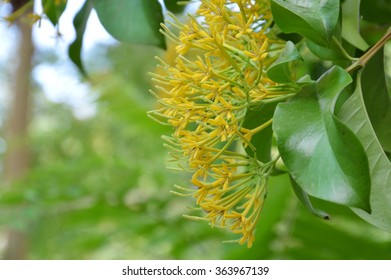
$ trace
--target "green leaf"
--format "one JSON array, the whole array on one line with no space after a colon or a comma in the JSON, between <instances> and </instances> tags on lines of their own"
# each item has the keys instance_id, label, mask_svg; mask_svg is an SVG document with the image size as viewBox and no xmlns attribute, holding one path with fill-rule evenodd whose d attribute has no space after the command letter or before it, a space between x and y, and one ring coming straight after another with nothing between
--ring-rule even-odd
<instances>
[{"instance_id":1,"label":"green leaf","mask_svg":"<svg viewBox=\"0 0 391 280\"><path fill-rule=\"evenodd\" d=\"M168 10L174 13L181 13L185 9L186 5L177 3L183 0L164 0L165 5Z\"/></svg>"},{"instance_id":2,"label":"green leaf","mask_svg":"<svg viewBox=\"0 0 391 280\"><path fill-rule=\"evenodd\" d=\"M253 150L255 147L255 153L257 160L261 161L265 163L271 161L272 137L273 132L271 124L256 134L252 137L250 142L253 147L247 146L245 150L249 156L254 156L254 152ZM268 121L273 118L274 111L278 103L274 102L272 103L266 103L255 109L250 109L247 114L243 123L243 127L249 129L253 129L260 126L264 124Z\"/></svg>"},{"instance_id":3,"label":"green leaf","mask_svg":"<svg viewBox=\"0 0 391 280\"><path fill-rule=\"evenodd\" d=\"M363 16L364 20L381 24L388 24L390 23L391 15L391 0L361 0L360 11L361 15Z\"/></svg>"},{"instance_id":4,"label":"green leaf","mask_svg":"<svg viewBox=\"0 0 391 280\"><path fill-rule=\"evenodd\" d=\"M391 232L391 164L383 150L372 126L365 107L361 84L361 80L364 76L359 72L357 80L357 86L353 95L347 100L338 113L338 117L354 132L363 144L368 156L371 178L371 186L370 201L372 212L369 214L359 209L352 209L356 214L365 220L374 225L383 229Z\"/></svg>"},{"instance_id":5,"label":"green leaf","mask_svg":"<svg viewBox=\"0 0 391 280\"><path fill-rule=\"evenodd\" d=\"M295 44L299 43L303 38L300 34L294 33L281 33L281 32L277 34L277 37L285 41L290 41L294 43Z\"/></svg>"},{"instance_id":6,"label":"green leaf","mask_svg":"<svg viewBox=\"0 0 391 280\"><path fill-rule=\"evenodd\" d=\"M107 31L115 38L120 41L131 43L150 45L157 46L161 48L165 48L165 40L163 35L159 31L160 25L163 21L162 8L157 0L151 0L147 1L143 0L114 0L110 1L102 0L93 0L94 6L100 21Z\"/></svg>"},{"instance_id":7,"label":"green leaf","mask_svg":"<svg viewBox=\"0 0 391 280\"><path fill-rule=\"evenodd\" d=\"M289 101L278 105L275 112L273 122L273 129L276 135L278 149L284 162L293 178L309 195L332 202L352 207L360 208L370 213L369 195L370 189L370 182L368 162L365 152L358 138L341 122L334 116L334 107L337 99L342 90L351 82L351 78L342 68L335 66L320 77L315 86L311 85L306 87Z\"/></svg>"},{"instance_id":8,"label":"green leaf","mask_svg":"<svg viewBox=\"0 0 391 280\"><path fill-rule=\"evenodd\" d=\"M83 6L75 16L73 22L74 27L76 32L76 37L74 41L70 45L68 50L68 54L72 62L78 67L82 74L86 76L86 74L81 58L81 52L83 41L84 34L89 16L91 12L92 8L92 4L91 0L86 0Z\"/></svg>"},{"instance_id":9,"label":"green leaf","mask_svg":"<svg viewBox=\"0 0 391 280\"><path fill-rule=\"evenodd\" d=\"M307 39L308 40L305 40L307 46L311 52L322 60L335 61L345 60L346 58L334 42L331 42L329 47L327 47L321 46Z\"/></svg>"},{"instance_id":10,"label":"green leaf","mask_svg":"<svg viewBox=\"0 0 391 280\"><path fill-rule=\"evenodd\" d=\"M314 79L313 81L310 75L308 74L306 74L296 81L298 85L304 85L302 86L310 84L315 83Z\"/></svg>"},{"instance_id":11,"label":"green leaf","mask_svg":"<svg viewBox=\"0 0 391 280\"><path fill-rule=\"evenodd\" d=\"M281 53L277 60L271 65L267 71L267 74L270 79L278 83L289 83L295 80L294 74L291 66L292 62L299 60L301 58L294 44L290 41L287 41L284 49Z\"/></svg>"},{"instance_id":12,"label":"green leaf","mask_svg":"<svg viewBox=\"0 0 391 280\"><path fill-rule=\"evenodd\" d=\"M314 208L310 200L308 195L297 183L290 175L290 180L292 188L294 191L297 197L306 207L312 214L323 219L329 220L331 216L324 211L319 209Z\"/></svg>"},{"instance_id":13,"label":"green leaf","mask_svg":"<svg viewBox=\"0 0 391 280\"><path fill-rule=\"evenodd\" d=\"M360 0L346 0L342 5L342 37L349 43L363 51L365 51L369 46L367 42L363 39L360 33Z\"/></svg>"},{"instance_id":14,"label":"green leaf","mask_svg":"<svg viewBox=\"0 0 391 280\"><path fill-rule=\"evenodd\" d=\"M54 26L58 24L59 19L65 9L67 4L67 0L56 1L50 0L42 0L43 11L49 19Z\"/></svg>"},{"instance_id":15,"label":"green leaf","mask_svg":"<svg viewBox=\"0 0 391 280\"><path fill-rule=\"evenodd\" d=\"M274 20L281 30L286 33L297 33L313 41L319 45L327 46L331 40L338 22L339 12L339 0L326 0L322 1L304 0L271 0L271 8Z\"/></svg>"},{"instance_id":16,"label":"green leaf","mask_svg":"<svg viewBox=\"0 0 391 280\"><path fill-rule=\"evenodd\" d=\"M391 101L386 83L384 63L384 55L383 51L379 51L367 64L364 69L362 76L362 89L365 105L374 130L382 146L387 152L391 152Z\"/></svg>"}]
</instances>

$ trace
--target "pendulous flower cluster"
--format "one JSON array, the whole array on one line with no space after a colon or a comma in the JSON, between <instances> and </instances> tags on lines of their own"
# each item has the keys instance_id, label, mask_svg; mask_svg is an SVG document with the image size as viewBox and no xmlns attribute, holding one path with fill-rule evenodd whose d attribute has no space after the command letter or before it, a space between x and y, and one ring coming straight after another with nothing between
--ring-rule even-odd
<instances>
[{"instance_id":1,"label":"pendulous flower cluster","mask_svg":"<svg viewBox=\"0 0 391 280\"><path fill-rule=\"evenodd\" d=\"M180 169L189 171L192 175L191 186L186 188L177 186L181 194L196 197L196 203L205 214L201 217L192 218L209 221L213 225L227 228L243 236L238 240L240 244L246 243L250 248L254 239L254 231L259 218L267 191L267 180L275 162L262 162L256 158L255 148L250 141L254 135L271 124L270 120L253 129L248 129L243 126L247 114L251 108L259 106L266 100L278 98L287 93L265 75L266 70L277 58L284 44L272 34L270 27L272 21L268 0L202 0L195 17L191 17L185 25L173 17L172 22L162 25L164 34L176 44L176 57L172 66L159 58L160 68L159 73L152 74L157 90L152 92L158 99L161 105L159 109L150 112L150 116L158 121L173 127L173 135L163 137L171 151L172 158ZM244 148L251 149L253 153L246 153ZM179 31L179 35L175 35L174 28Z\"/></svg>"}]
</instances>

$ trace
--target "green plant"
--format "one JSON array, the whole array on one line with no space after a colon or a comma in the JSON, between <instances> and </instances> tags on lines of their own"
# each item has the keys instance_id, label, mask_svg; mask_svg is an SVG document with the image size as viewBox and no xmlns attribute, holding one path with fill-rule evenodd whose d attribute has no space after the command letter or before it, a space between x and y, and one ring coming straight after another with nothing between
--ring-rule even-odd
<instances>
[{"instance_id":1,"label":"green plant","mask_svg":"<svg viewBox=\"0 0 391 280\"><path fill-rule=\"evenodd\" d=\"M238 241L252 246L255 230L266 197L269 177L288 173L296 196L317 216L328 219L329 215L311 204L310 196L351 208L360 217L383 230L391 231L391 173L390 152L391 95L389 77L389 50L391 7L390 1L348 0L303 1L293 0L201 0L197 12L183 23L174 17L163 26L162 33L173 42L173 46L167 44L157 25L164 19L159 1L111 1L87 0L73 22L78 36L70 48L70 57L84 73L80 53L86 23L91 9L95 8L102 23L113 36L121 41L153 45L174 50L176 58L167 60L159 59L161 68L153 76L157 86L153 93L161 104L160 108L149 113L151 117L172 127L172 133L165 138L173 156L173 167L189 171L193 176L189 187L176 186L180 195L195 197L202 214L190 218L229 228L234 232L242 235ZM65 7L66 1L43 1L44 11L55 26ZM164 1L172 11L178 11L177 1ZM129 23L128 11L134 13L134 24Z\"/></svg>"}]
</instances>

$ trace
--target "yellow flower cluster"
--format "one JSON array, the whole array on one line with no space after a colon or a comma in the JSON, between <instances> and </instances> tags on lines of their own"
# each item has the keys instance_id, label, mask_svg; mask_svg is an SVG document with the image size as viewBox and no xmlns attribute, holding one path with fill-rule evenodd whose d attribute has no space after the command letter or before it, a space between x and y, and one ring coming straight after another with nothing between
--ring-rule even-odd
<instances>
[{"instance_id":1,"label":"yellow flower cluster","mask_svg":"<svg viewBox=\"0 0 391 280\"><path fill-rule=\"evenodd\" d=\"M192 173L192 186L188 188L177 187L185 194L195 197L197 205L206 213L201 219L209 221L212 225L225 227L243 236L238 240L240 244L246 243L250 248L254 239L254 232L266 195L267 178L275 162L262 163L255 156L255 149L251 143L252 136L271 124L271 120L253 129L245 129L243 125L247 112L253 107L259 106L265 99L276 98L284 94L275 83L267 78L265 71L276 59L276 55L284 45L270 34L271 15L267 0L202 0L195 17L191 17L187 23L183 24L173 17L173 22L166 24L179 29L179 35L175 35L169 28L163 25L165 35L176 43L176 56L174 65L170 65L159 59L161 69L159 74L153 74L157 90L154 94L162 105L160 109L150 112L151 117L174 128L173 134L165 139L172 152L172 156L180 168ZM254 156L245 154L244 147L252 148Z\"/></svg>"}]
</instances>

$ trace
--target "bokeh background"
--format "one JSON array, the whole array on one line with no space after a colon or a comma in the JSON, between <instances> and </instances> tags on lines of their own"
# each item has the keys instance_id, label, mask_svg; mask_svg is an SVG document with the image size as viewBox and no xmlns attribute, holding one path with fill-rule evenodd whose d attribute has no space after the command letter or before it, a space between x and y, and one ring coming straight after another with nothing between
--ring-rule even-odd
<instances>
[{"instance_id":1,"label":"bokeh background","mask_svg":"<svg viewBox=\"0 0 391 280\"><path fill-rule=\"evenodd\" d=\"M222 242L238 238L220 228L211 228L208 224L185 219L181 215L190 213L193 199L175 196L169 192L175 183L185 185L189 179L186 174L175 173L166 169L168 157L160 135L170 133L169 129L149 119L146 112L158 106L148 90L153 86L147 73L156 67L154 56L170 56L157 48L119 43L106 33L93 12L88 23L82 56L89 76L88 80L83 78L67 56L67 47L75 35L72 29L72 19L82 3L76 0L70 0L57 30L46 20L33 27L31 55L32 67L27 70L30 79L27 84L30 101L21 111L13 107L16 88L24 83L17 69L21 60L21 45L26 46L26 38L17 26L10 26L4 20L0 21L0 253L3 258L49 259L391 259L391 234L378 229L361 220L346 208L315 200L314 204L331 214L331 221L325 221L311 215L294 195L286 176L272 177L266 203L256 233L256 241L251 249L232 243ZM15 140L7 142L7 134L12 128L11 116L26 116L26 133L22 136L24 153L9 167L10 156L15 156ZM0 2L0 17L7 15L10 10L9 5ZM191 5L185 12L193 12Z\"/></svg>"}]
</instances>

